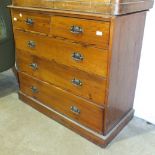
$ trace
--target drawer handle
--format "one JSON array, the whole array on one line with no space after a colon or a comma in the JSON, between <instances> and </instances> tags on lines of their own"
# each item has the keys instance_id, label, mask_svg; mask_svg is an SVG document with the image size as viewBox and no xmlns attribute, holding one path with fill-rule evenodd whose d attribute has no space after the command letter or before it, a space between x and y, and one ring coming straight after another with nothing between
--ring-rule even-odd
<instances>
[{"instance_id":1,"label":"drawer handle","mask_svg":"<svg viewBox=\"0 0 155 155\"><path fill-rule=\"evenodd\" d=\"M26 24L32 26L34 23L33 19L27 18L25 21Z\"/></svg>"},{"instance_id":2,"label":"drawer handle","mask_svg":"<svg viewBox=\"0 0 155 155\"><path fill-rule=\"evenodd\" d=\"M33 70L37 70L38 69L38 65L36 63L32 63L29 65Z\"/></svg>"},{"instance_id":3,"label":"drawer handle","mask_svg":"<svg viewBox=\"0 0 155 155\"><path fill-rule=\"evenodd\" d=\"M78 61L83 61L84 57L82 56L83 55L77 52L74 52L72 55L73 60Z\"/></svg>"},{"instance_id":4,"label":"drawer handle","mask_svg":"<svg viewBox=\"0 0 155 155\"><path fill-rule=\"evenodd\" d=\"M80 110L75 106L71 106L71 108L70 108L72 112L78 115L80 114Z\"/></svg>"},{"instance_id":5,"label":"drawer handle","mask_svg":"<svg viewBox=\"0 0 155 155\"><path fill-rule=\"evenodd\" d=\"M35 48L36 47L36 43L35 42L30 40L31 41L27 41L29 42L27 43L29 48Z\"/></svg>"},{"instance_id":6,"label":"drawer handle","mask_svg":"<svg viewBox=\"0 0 155 155\"><path fill-rule=\"evenodd\" d=\"M32 93L38 93L38 89L34 86L32 86L31 89Z\"/></svg>"},{"instance_id":7,"label":"drawer handle","mask_svg":"<svg viewBox=\"0 0 155 155\"><path fill-rule=\"evenodd\" d=\"M74 78L72 81L72 84L76 86L82 86L82 81Z\"/></svg>"},{"instance_id":8,"label":"drawer handle","mask_svg":"<svg viewBox=\"0 0 155 155\"><path fill-rule=\"evenodd\" d=\"M70 31L71 33L76 34L82 34L83 32L83 28L82 27L73 25L72 27L71 25Z\"/></svg>"}]
</instances>

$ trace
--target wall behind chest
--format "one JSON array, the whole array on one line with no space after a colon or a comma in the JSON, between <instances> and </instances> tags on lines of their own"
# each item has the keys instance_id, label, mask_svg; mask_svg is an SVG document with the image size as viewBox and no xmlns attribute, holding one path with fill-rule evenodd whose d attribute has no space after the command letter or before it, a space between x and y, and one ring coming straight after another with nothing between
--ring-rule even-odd
<instances>
[{"instance_id":1,"label":"wall behind chest","mask_svg":"<svg viewBox=\"0 0 155 155\"><path fill-rule=\"evenodd\" d=\"M135 115L146 120L155 124L155 68L154 70L155 64L155 41L154 37L155 33L155 8L153 8L147 15L146 22L143 44L141 58L140 65L139 74L136 92L135 101L135 107L134 107L136 111Z\"/></svg>"}]
</instances>

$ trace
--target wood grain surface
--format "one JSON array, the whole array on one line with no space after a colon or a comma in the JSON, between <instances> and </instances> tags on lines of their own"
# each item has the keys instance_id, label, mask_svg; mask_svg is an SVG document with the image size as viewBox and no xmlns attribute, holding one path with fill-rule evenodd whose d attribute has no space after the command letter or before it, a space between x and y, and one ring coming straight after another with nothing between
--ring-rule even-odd
<instances>
[{"instance_id":1,"label":"wood grain surface","mask_svg":"<svg viewBox=\"0 0 155 155\"><path fill-rule=\"evenodd\" d=\"M20 10L12 10L12 17L13 27L14 29L18 29L32 31L48 34L50 30L50 25L51 19L49 15L41 14L35 12L35 13L30 12L26 12L22 10L18 11ZM31 24L27 24L26 21L29 19L31 19L33 22L32 26Z\"/></svg>"},{"instance_id":2,"label":"wood grain surface","mask_svg":"<svg viewBox=\"0 0 155 155\"><path fill-rule=\"evenodd\" d=\"M154 1L152 0L75 0L51 0L53 1L47 0L49 1L41 0L26 0L28 1L22 0L13 0L13 5L18 6L22 6L38 8L45 8L61 10L75 11L79 12L96 13L105 14L116 15L120 15L130 13L147 10L151 8L152 8L153 4Z\"/></svg>"},{"instance_id":3,"label":"wood grain surface","mask_svg":"<svg viewBox=\"0 0 155 155\"><path fill-rule=\"evenodd\" d=\"M87 73L77 69L58 64L54 61L49 61L43 58L40 58L36 56L32 56L29 54L25 52L17 50L16 55L17 59L17 65L19 70L39 79L50 83L75 94L84 98L85 98L102 106L105 104L105 97L106 81L104 78L90 74ZM75 80L73 79L77 79L81 81L82 85L80 86L73 84L72 80ZM33 64L37 65L37 68L33 69L31 65Z\"/></svg>"},{"instance_id":4,"label":"wood grain surface","mask_svg":"<svg viewBox=\"0 0 155 155\"><path fill-rule=\"evenodd\" d=\"M41 102L47 106L51 108L76 121L92 129L97 132L102 133L103 131L103 119L104 109L100 108L89 102L79 97L77 97L61 89L48 84L42 81L35 79L32 77L22 73L19 73L20 86L20 90L25 94ZM71 107L74 106L80 110L79 114L72 112ZM34 87L37 89L36 92L31 91L32 87Z\"/></svg>"},{"instance_id":5,"label":"wood grain surface","mask_svg":"<svg viewBox=\"0 0 155 155\"><path fill-rule=\"evenodd\" d=\"M105 49L108 49L109 45L109 35L110 23L108 22L90 20L74 18L71 18L59 16L53 16L52 18L52 22L51 27L52 25L51 33L53 36L57 36L73 40L76 42L82 42L86 44L96 45L97 47ZM76 34L75 34L71 32L71 27L74 26L78 26L82 28L83 32L84 33Z\"/></svg>"},{"instance_id":6,"label":"wood grain surface","mask_svg":"<svg viewBox=\"0 0 155 155\"><path fill-rule=\"evenodd\" d=\"M96 48L89 46L82 46L84 45L74 43L64 39L64 40L59 39L31 33L26 33L18 31L14 32L16 47L18 49L23 50L39 57L45 58L49 60L53 60L61 64L67 65L68 66L77 68L81 70L101 76L105 78L107 77L108 57L108 52L109 51ZM76 61L72 58L73 52L78 53L79 53L83 56L83 60L81 61ZM33 48L28 47L28 41L32 41L35 42L35 47Z\"/></svg>"},{"instance_id":7,"label":"wood grain surface","mask_svg":"<svg viewBox=\"0 0 155 155\"><path fill-rule=\"evenodd\" d=\"M108 108L106 108L106 123L105 127L107 132L113 128L123 117L126 113L132 109L133 107L134 98L138 72L139 67L139 63L141 51L143 36L145 22L146 12L142 12L140 13L139 13L113 18L113 25L111 33L112 37L111 44L111 63L109 63L110 72L109 75L109 85L107 89L108 91L107 102Z\"/></svg>"}]
</instances>

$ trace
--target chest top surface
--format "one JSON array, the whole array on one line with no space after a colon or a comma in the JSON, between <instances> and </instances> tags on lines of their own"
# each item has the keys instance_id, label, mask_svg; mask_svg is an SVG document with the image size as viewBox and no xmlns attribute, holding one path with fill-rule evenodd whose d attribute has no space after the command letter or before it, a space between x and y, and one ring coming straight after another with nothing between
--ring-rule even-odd
<instances>
[{"instance_id":1,"label":"chest top surface","mask_svg":"<svg viewBox=\"0 0 155 155\"><path fill-rule=\"evenodd\" d=\"M148 10L148 9L152 8L153 4L153 0L26 0L28 1L22 0L13 0L13 5L16 6L32 7L37 8L45 8L59 10L76 11L80 12L95 13L111 15L118 15L130 13L144 10Z\"/></svg>"}]
</instances>

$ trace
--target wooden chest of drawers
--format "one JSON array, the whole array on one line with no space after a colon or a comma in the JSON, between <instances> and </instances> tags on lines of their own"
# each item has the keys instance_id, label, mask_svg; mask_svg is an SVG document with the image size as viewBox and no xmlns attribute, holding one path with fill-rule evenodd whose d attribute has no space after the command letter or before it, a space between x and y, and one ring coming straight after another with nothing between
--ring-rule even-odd
<instances>
[{"instance_id":1,"label":"wooden chest of drawers","mask_svg":"<svg viewBox=\"0 0 155 155\"><path fill-rule=\"evenodd\" d=\"M10 6L12 13L12 18L15 42L16 46L16 60L18 69L20 89L19 94L19 98L41 112L52 118L91 141L103 147L107 145L131 119L134 113L133 104L135 90L142 42L146 11L120 16L74 12L18 6ZM19 1L15 0L15 4ZM20 0L19 4L23 1Z\"/></svg>"}]
</instances>

